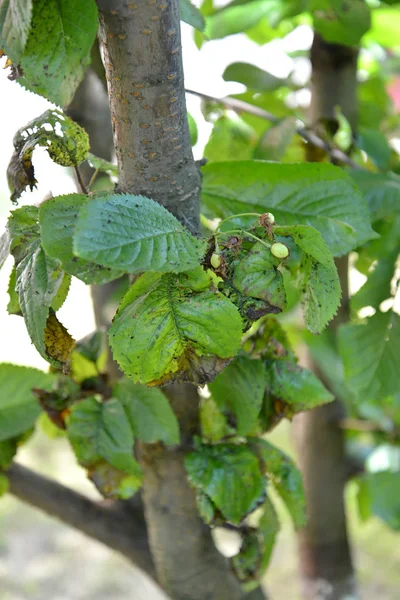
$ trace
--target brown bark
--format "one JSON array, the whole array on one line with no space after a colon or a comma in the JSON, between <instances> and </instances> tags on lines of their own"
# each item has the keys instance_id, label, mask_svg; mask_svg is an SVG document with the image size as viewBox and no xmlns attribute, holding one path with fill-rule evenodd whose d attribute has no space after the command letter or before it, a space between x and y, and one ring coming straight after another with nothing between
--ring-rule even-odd
<instances>
[{"instance_id":1,"label":"brown bark","mask_svg":"<svg viewBox=\"0 0 400 600\"><path fill-rule=\"evenodd\" d=\"M161 203L195 234L199 228L199 207L200 175L192 155L187 120L180 38L179 1L173 0L159 3L155 0L137 0L134 4L119 0L99 0L101 38L104 54L115 146L119 169L119 191L145 195ZM182 441L179 447L168 449L161 444L141 445L140 459L144 472L143 497L151 550L160 583L175 600L241 600L246 597L230 570L225 559L216 550L209 531L198 515L194 492L188 484L183 461L185 452L192 437L198 430L198 396L196 388L190 385L174 385L165 389L180 423ZM264 597L261 590L250 596L256 600Z\"/></svg>"},{"instance_id":2,"label":"brown bark","mask_svg":"<svg viewBox=\"0 0 400 600\"><path fill-rule=\"evenodd\" d=\"M338 425L344 414L343 405L337 400L331 404L300 415L295 420L294 429L295 443L304 480L308 515L307 526L298 533L300 561L304 597L308 600L337 600L355 596L356 588L347 529L343 495L348 472L348 466L345 454L343 433ZM328 43L315 34L311 53L312 67L312 96L310 116L314 128L319 122L332 123L334 119L334 107L338 105L354 129L356 122L357 109L356 90L357 49ZM340 323L348 320L348 258L344 257L336 260L343 293L342 304L337 316L331 324L331 328L335 331Z\"/></svg>"}]
</instances>

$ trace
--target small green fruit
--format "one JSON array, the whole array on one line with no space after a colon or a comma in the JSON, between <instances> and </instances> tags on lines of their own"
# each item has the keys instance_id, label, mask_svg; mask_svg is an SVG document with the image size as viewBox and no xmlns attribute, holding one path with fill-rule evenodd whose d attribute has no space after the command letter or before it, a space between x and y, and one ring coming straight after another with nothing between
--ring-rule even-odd
<instances>
[{"instance_id":1,"label":"small green fruit","mask_svg":"<svg viewBox=\"0 0 400 600\"><path fill-rule=\"evenodd\" d=\"M279 259L284 259L288 257L290 253L288 248L285 244L278 242L272 244L270 250L273 256Z\"/></svg>"},{"instance_id":2,"label":"small green fruit","mask_svg":"<svg viewBox=\"0 0 400 600\"><path fill-rule=\"evenodd\" d=\"M219 254L215 253L213 253L211 257L210 262L212 266L214 269L218 269L221 265L221 257Z\"/></svg>"},{"instance_id":3,"label":"small green fruit","mask_svg":"<svg viewBox=\"0 0 400 600\"><path fill-rule=\"evenodd\" d=\"M266 217L271 224L274 224L275 222L275 218L273 214L269 212L267 214L266 212Z\"/></svg>"}]
</instances>

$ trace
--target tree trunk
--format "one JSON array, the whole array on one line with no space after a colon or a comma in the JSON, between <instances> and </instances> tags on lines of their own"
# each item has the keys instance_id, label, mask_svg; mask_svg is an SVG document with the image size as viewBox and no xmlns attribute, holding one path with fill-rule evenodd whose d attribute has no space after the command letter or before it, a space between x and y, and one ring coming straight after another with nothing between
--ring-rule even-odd
<instances>
[{"instance_id":1,"label":"tree trunk","mask_svg":"<svg viewBox=\"0 0 400 600\"><path fill-rule=\"evenodd\" d=\"M338 426L338 422L343 416L343 407L337 400L330 404L300 415L295 419L294 430L295 443L304 480L309 522L298 534L300 561L304 597L308 600L336 600L356 597L356 587L347 530L343 495L348 469L345 453L343 432ZM311 51L312 71L312 96L310 114L312 126L317 127L321 122L331 130L335 128L335 107L339 106L354 130L357 117L356 78L358 50L353 48L327 43L316 33ZM335 331L340 323L348 320L348 258L344 257L336 260L343 293L342 305L337 316L331 324L331 328Z\"/></svg>"},{"instance_id":2,"label":"tree trunk","mask_svg":"<svg viewBox=\"0 0 400 600\"><path fill-rule=\"evenodd\" d=\"M199 207L200 175L192 155L187 119L181 50L179 4L178 0L159 3L154 0L136 0L135 4L120 0L99 0L101 38L104 54L115 146L119 169L119 191L145 195L161 203L195 234L199 228ZM143 496L151 550L160 584L176 600L240 600L246 597L230 570L226 561L215 548L208 528L200 518L196 507L195 494L188 484L183 463L184 453L198 429L198 396L196 387L187 384L169 386L165 391L178 418L181 430L181 446L170 449L161 444L141 445L140 458L144 473ZM256 600L264 597L260 590L251 596Z\"/></svg>"}]
</instances>

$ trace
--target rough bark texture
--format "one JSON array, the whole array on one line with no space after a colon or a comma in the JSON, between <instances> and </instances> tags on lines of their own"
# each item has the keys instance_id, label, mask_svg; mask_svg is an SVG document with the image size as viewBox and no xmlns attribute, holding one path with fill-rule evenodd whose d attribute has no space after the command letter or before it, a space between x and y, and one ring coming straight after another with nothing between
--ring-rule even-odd
<instances>
[{"instance_id":1,"label":"rough bark texture","mask_svg":"<svg viewBox=\"0 0 400 600\"><path fill-rule=\"evenodd\" d=\"M197 232L199 228L199 208L200 174L192 156L186 110L180 38L179 0L138 0L134 3L118 0L98 0L105 65L114 134L114 142L119 168L119 191L145 195L161 203L192 231ZM196 509L195 494L188 484L183 462L184 454L194 433L198 431L198 396L196 388L190 385L174 385L164 389L180 422L182 440L179 447L168 449L161 444L141 445L140 459L144 472L143 497L151 549L159 581L165 590L176 600L240 600L246 597L230 570L226 561L215 548L209 530L201 520ZM250 597L259 600L265 597L259 589Z\"/></svg>"},{"instance_id":2,"label":"rough bark texture","mask_svg":"<svg viewBox=\"0 0 400 600\"><path fill-rule=\"evenodd\" d=\"M356 597L356 588L347 530L343 495L348 471L348 467L345 454L343 433L337 424L343 417L343 406L337 400L331 404L300 415L295 420L294 429L295 443L304 480L308 513L308 524L298 535L300 559L304 598L308 600L337 600ZM321 120L330 121L334 118L334 107L339 106L354 128L357 112L356 87L357 49L327 43L315 34L311 55L313 72L312 83L311 122L315 127ZM331 326L335 331L340 323L348 319L348 258L344 257L336 261L342 286L343 299L341 308Z\"/></svg>"}]
</instances>

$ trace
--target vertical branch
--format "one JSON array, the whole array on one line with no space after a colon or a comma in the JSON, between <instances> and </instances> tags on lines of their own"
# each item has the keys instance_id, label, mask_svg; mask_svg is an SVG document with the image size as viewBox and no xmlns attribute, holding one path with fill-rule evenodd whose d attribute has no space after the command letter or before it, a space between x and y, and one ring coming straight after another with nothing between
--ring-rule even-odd
<instances>
[{"instance_id":1,"label":"vertical branch","mask_svg":"<svg viewBox=\"0 0 400 600\"><path fill-rule=\"evenodd\" d=\"M192 155L187 119L180 38L179 0L138 0L134 3L123 0L98 0L101 30L115 147L119 169L119 191L145 195L161 203L195 234L199 228L199 207L200 175ZM189 384L168 386L165 390L180 423L181 446L166 449L163 444L141 445L138 455L144 471L143 498L151 550L160 583L175 600L242 600L245 596L223 557L216 550L208 528L199 517L194 492L188 485L184 464L184 454L199 426L197 388ZM264 597L260 589L252 598L260 600Z\"/></svg>"},{"instance_id":2,"label":"vertical branch","mask_svg":"<svg viewBox=\"0 0 400 600\"><path fill-rule=\"evenodd\" d=\"M354 597L356 588L347 529L343 494L348 470L346 460L343 433L337 425L343 414L344 408L337 400L331 404L300 415L295 420L294 429L295 443L304 480L308 513L308 524L298 535L300 562L304 596L308 600L337 600L347 597ZM354 129L356 125L357 111L356 89L357 49L328 43L316 34L311 51L312 69L312 96L310 116L314 128L320 121L334 127L334 107L338 105ZM348 320L348 257L343 257L336 261L342 288L342 304L336 318L330 325L335 332L340 323Z\"/></svg>"}]
</instances>

